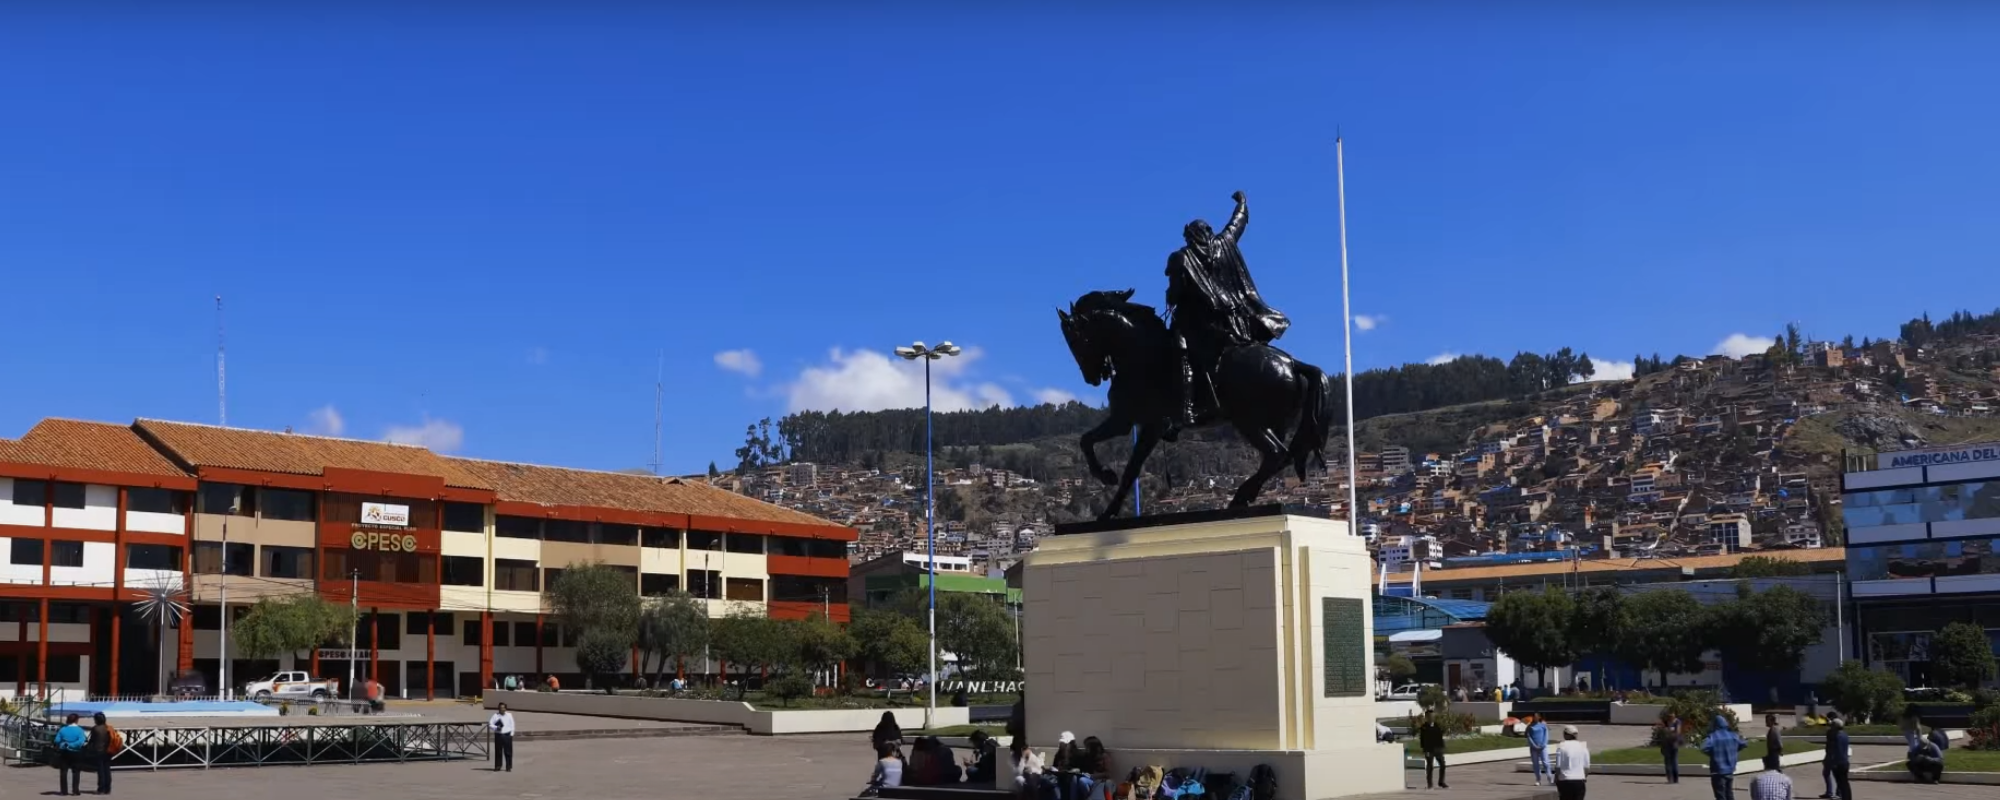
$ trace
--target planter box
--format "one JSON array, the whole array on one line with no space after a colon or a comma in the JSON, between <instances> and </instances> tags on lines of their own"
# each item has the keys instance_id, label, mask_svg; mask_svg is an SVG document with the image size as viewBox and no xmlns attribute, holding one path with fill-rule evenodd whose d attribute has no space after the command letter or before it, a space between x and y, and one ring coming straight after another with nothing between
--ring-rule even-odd
<instances>
[{"instance_id":1,"label":"planter box","mask_svg":"<svg viewBox=\"0 0 2000 800\"><path fill-rule=\"evenodd\" d=\"M1522 747L1463 753L1447 753L1444 758L1446 767L1474 764L1491 763L1530 758L1529 748ZM1406 768L1422 769L1423 765L1422 756L1405 756Z\"/></svg>"},{"instance_id":2,"label":"planter box","mask_svg":"<svg viewBox=\"0 0 2000 800\"><path fill-rule=\"evenodd\" d=\"M1609 720L1612 704L1609 700L1595 701L1531 701L1512 702L1510 710L1517 718L1530 712L1544 717L1550 722L1561 723L1601 723Z\"/></svg>"},{"instance_id":3,"label":"planter box","mask_svg":"<svg viewBox=\"0 0 2000 800\"><path fill-rule=\"evenodd\" d=\"M1501 702L1485 701L1467 701L1450 703L1450 711L1457 713L1471 714L1479 723L1497 723L1509 717L1514 703L1505 701Z\"/></svg>"},{"instance_id":4,"label":"planter box","mask_svg":"<svg viewBox=\"0 0 2000 800\"><path fill-rule=\"evenodd\" d=\"M1850 746L1872 745L1879 746L1901 746L1906 744L1906 739L1901 736L1875 735L1861 736L1849 735ZM1949 740L1956 741L1964 739L1966 735L1965 730L1946 729L1946 734ZM1825 736L1800 737L1806 741L1825 745ZM1789 742L1793 737L1788 734L1786 738Z\"/></svg>"},{"instance_id":5,"label":"planter box","mask_svg":"<svg viewBox=\"0 0 2000 800\"><path fill-rule=\"evenodd\" d=\"M1975 708L1969 703L1948 703L1923 702L1909 703L1909 707L1916 710L1926 729L1933 725L1937 725L1949 728L1956 727L1962 728L1970 725L1970 718Z\"/></svg>"},{"instance_id":6,"label":"planter box","mask_svg":"<svg viewBox=\"0 0 2000 800\"><path fill-rule=\"evenodd\" d=\"M1608 723L1616 725L1657 725L1661 714L1668 708L1664 705L1640 704L1612 704L1609 708ZM1731 704L1724 707L1733 711L1739 723L1747 727L1753 722L1754 712L1751 704ZM1708 720L1700 720L1696 722L1705 728Z\"/></svg>"},{"instance_id":7,"label":"planter box","mask_svg":"<svg viewBox=\"0 0 2000 800\"><path fill-rule=\"evenodd\" d=\"M1664 764L1593 764L1588 768L1591 775L1665 776ZM1780 757L1781 766L1788 767L1823 762L1826 752L1822 749L1808 752L1786 754ZM1710 774L1705 760L1684 760L1680 763L1680 772L1683 777L1706 777ZM1736 778L1745 779L1761 770L1761 765L1739 764ZM1533 769L1531 764L1523 763L1516 765L1514 772L1531 773ZM1700 758L1698 751L1694 754Z\"/></svg>"},{"instance_id":8,"label":"planter box","mask_svg":"<svg viewBox=\"0 0 2000 800\"><path fill-rule=\"evenodd\" d=\"M504 702L513 710L615 718L734 725L758 735L853 732L871 731L880 721L883 709L770 711L756 709L748 703L579 693L512 692L488 690L482 701L489 710ZM969 709L961 707L938 707L934 716L934 725L941 727L969 724ZM925 709L919 708L892 709L900 727L911 731L923 727Z\"/></svg>"},{"instance_id":9,"label":"planter box","mask_svg":"<svg viewBox=\"0 0 2000 800\"><path fill-rule=\"evenodd\" d=\"M1877 771L1850 772L1850 781L1909 783L1915 783L1914 779L1899 762L1893 769L1887 768ZM1941 784L1981 785L2000 786L2000 773L1980 772L1958 772L1946 771L1941 778Z\"/></svg>"}]
</instances>

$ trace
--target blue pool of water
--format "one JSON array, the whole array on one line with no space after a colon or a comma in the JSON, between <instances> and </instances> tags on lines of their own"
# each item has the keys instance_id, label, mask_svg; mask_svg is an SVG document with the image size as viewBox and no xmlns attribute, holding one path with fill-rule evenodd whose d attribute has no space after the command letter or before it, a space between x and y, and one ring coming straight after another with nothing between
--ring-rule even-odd
<instances>
[{"instance_id":1,"label":"blue pool of water","mask_svg":"<svg viewBox=\"0 0 2000 800\"><path fill-rule=\"evenodd\" d=\"M51 705L49 716L64 716L73 712L86 717L99 712L111 717L156 716L219 716L232 715L255 716L278 716L277 708L246 701L194 701L154 703L127 701L104 702L70 702Z\"/></svg>"}]
</instances>

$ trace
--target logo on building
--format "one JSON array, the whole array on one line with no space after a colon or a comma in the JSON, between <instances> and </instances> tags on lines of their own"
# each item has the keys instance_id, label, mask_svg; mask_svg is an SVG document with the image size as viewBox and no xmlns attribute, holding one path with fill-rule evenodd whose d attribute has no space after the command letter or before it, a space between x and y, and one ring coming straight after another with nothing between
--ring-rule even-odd
<instances>
[{"instance_id":1,"label":"logo on building","mask_svg":"<svg viewBox=\"0 0 2000 800\"><path fill-rule=\"evenodd\" d=\"M2000 447L1991 444L1920 452L1887 453L1879 455L1879 468L1886 469L1927 466L1936 466L1993 461L2000 461Z\"/></svg>"},{"instance_id":2,"label":"logo on building","mask_svg":"<svg viewBox=\"0 0 2000 800\"><path fill-rule=\"evenodd\" d=\"M361 522L364 524L403 527L409 526L409 506L379 503L363 502L362 507Z\"/></svg>"},{"instance_id":3,"label":"logo on building","mask_svg":"<svg viewBox=\"0 0 2000 800\"><path fill-rule=\"evenodd\" d=\"M415 535L357 531L352 534L350 541L353 549L389 552L415 552L417 547Z\"/></svg>"}]
</instances>

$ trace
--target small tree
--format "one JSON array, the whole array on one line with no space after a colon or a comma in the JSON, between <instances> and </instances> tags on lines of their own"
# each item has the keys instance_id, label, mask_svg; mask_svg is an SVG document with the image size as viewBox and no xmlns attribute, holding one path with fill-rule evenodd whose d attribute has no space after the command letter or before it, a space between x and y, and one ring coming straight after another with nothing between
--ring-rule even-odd
<instances>
[{"instance_id":1,"label":"small tree","mask_svg":"<svg viewBox=\"0 0 2000 800\"><path fill-rule=\"evenodd\" d=\"M849 632L816 612L808 618L787 623L791 635L785 637L793 648L792 654L786 659L788 667L804 672L823 671L829 672L840 662L852 656L857 648Z\"/></svg>"},{"instance_id":2,"label":"small tree","mask_svg":"<svg viewBox=\"0 0 2000 800\"><path fill-rule=\"evenodd\" d=\"M601 630L624 638L627 648L635 641L642 607L633 575L598 564L581 564L571 563L548 588L549 603L560 623L578 633L579 641L586 631Z\"/></svg>"},{"instance_id":3,"label":"small tree","mask_svg":"<svg viewBox=\"0 0 2000 800\"><path fill-rule=\"evenodd\" d=\"M1568 634L1571 647L1578 656L1591 655L1610 657L1615 655L1616 647L1621 638L1624 594L1615 587L1596 587L1577 594L1573 599L1574 609L1569 619ZM1603 686L1603 681L1593 681L1593 686Z\"/></svg>"},{"instance_id":4,"label":"small tree","mask_svg":"<svg viewBox=\"0 0 2000 800\"><path fill-rule=\"evenodd\" d=\"M954 592L940 594L938 598L938 647L957 656L961 673L1000 676L1010 675L1015 669L1018 650L1014 635L1012 619L997 598L984 595Z\"/></svg>"},{"instance_id":5,"label":"small tree","mask_svg":"<svg viewBox=\"0 0 2000 800\"><path fill-rule=\"evenodd\" d=\"M1850 660L1844 662L1821 682L1820 691L1835 708L1854 722L1883 721L1897 719L1905 705L1903 695L1904 685L1900 678L1885 670L1870 670L1857 661Z\"/></svg>"},{"instance_id":6,"label":"small tree","mask_svg":"<svg viewBox=\"0 0 2000 800\"><path fill-rule=\"evenodd\" d=\"M1401 654L1392 654L1381 661L1381 667L1392 683L1399 684L1415 676L1418 669L1411 659Z\"/></svg>"},{"instance_id":7,"label":"small tree","mask_svg":"<svg viewBox=\"0 0 2000 800\"><path fill-rule=\"evenodd\" d=\"M1551 588L1539 593L1522 591L1505 594L1488 609L1485 621L1485 633L1495 646L1521 664L1542 672L1573 663L1576 659L1569 633L1574 604L1570 597L1557 589Z\"/></svg>"},{"instance_id":8,"label":"small tree","mask_svg":"<svg viewBox=\"0 0 2000 800\"><path fill-rule=\"evenodd\" d=\"M577 641L576 660L580 671L584 672L586 677L585 689L592 688L597 679L622 673L628 662L631 646L627 637L614 630L600 628L592 629L588 628L579 634ZM605 687L608 691L616 682L606 679Z\"/></svg>"},{"instance_id":9,"label":"small tree","mask_svg":"<svg viewBox=\"0 0 2000 800\"><path fill-rule=\"evenodd\" d=\"M686 593L677 590L660 597L653 598L644 604L639 618L638 641L641 652L648 661L657 660L653 670L656 685L662 682L670 666L701 653L710 641L711 624L701 603Z\"/></svg>"},{"instance_id":10,"label":"small tree","mask_svg":"<svg viewBox=\"0 0 2000 800\"><path fill-rule=\"evenodd\" d=\"M1930 651L1930 674L1946 685L1959 687L1967 690L1976 689L1996 674L1996 661L1989 638L1980 626L1966 622L1954 622L1947 625L1931 638Z\"/></svg>"},{"instance_id":11,"label":"small tree","mask_svg":"<svg viewBox=\"0 0 2000 800\"><path fill-rule=\"evenodd\" d=\"M787 631L782 630L781 622L755 611L744 609L713 621L711 646L715 655L728 666L738 668L742 680L738 685L738 699L746 692L749 677L753 671L781 663L787 652L795 649L786 642Z\"/></svg>"},{"instance_id":12,"label":"small tree","mask_svg":"<svg viewBox=\"0 0 2000 800\"><path fill-rule=\"evenodd\" d=\"M301 594L283 598L259 599L242 618L231 626L231 642L237 652L249 659L271 659L284 654L315 649L326 643L349 644L356 616L350 605L329 602L317 594Z\"/></svg>"},{"instance_id":13,"label":"small tree","mask_svg":"<svg viewBox=\"0 0 2000 800\"><path fill-rule=\"evenodd\" d=\"M929 641L927 632L914 620L902 614L886 611L863 609L854 612L848 631L855 643L858 656L887 671L891 678L907 677L920 673L927 665Z\"/></svg>"},{"instance_id":14,"label":"small tree","mask_svg":"<svg viewBox=\"0 0 2000 800\"><path fill-rule=\"evenodd\" d=\"M1759 671L1788 673L1798 671L1805 649L1821 642L1827 622L1821 602L1812 596L1786 586L1776 586L1758 594L1747 584L1738 584L1736 600L1710 608L1711 637L1725 661Z\"/></svg>"},{"instance_id":15,"label":"small tree","mask_svg":"<svg viewBox=\"0 0 2000 800\"><path fill-rule=\"evenodd\" d=\"M1685 590L1668 589L1643 592L1623 599L1620 617L1620 639L1615 648L1620 659L1643 670L1654 670L1660 673L1663 694L1669 673L1699 671L1702 666L1701 656L1710 648L1710 619L1701 603Z\"/></svg>"}]
</instances>

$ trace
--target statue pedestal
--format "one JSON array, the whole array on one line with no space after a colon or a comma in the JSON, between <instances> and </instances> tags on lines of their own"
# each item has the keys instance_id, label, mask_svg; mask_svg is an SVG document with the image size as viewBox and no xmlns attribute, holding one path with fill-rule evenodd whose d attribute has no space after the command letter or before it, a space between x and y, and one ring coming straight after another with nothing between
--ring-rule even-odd
<instances>
[{"instance_id":1,"label":"statue pedestal","mask_svg":"<svg viewBox=\"0 0 2000 800\"><path fill-rule=\"evenodd\" d=\"M1282 800L1315 800L1404 789L1402 745L1375 743L1371 563L1362 539L1348 535L1345 522L1281 515L1255 517L1162 524L1047 537L1025 561L1023 622L1028 738L1035 745L1052 748L1062 731L1103 739L1118 778L1135 766L1202 767L1246 779L1257 764L1275 768Z\"/></svg>"}]
</instances>

